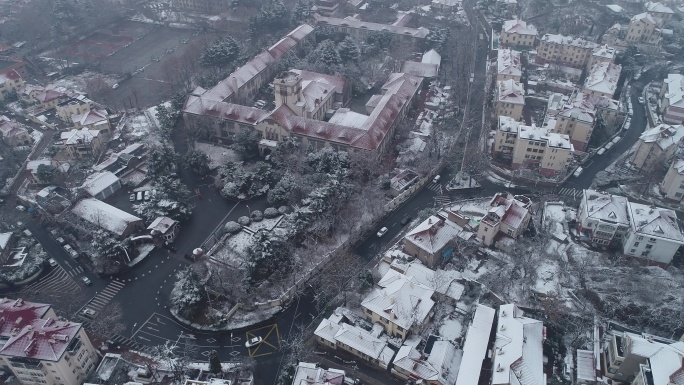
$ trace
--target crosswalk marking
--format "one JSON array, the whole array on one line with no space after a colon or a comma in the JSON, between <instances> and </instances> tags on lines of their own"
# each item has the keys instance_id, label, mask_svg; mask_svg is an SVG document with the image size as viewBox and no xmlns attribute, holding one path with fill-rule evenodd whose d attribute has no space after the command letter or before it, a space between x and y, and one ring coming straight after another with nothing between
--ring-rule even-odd
<instances>
[{"instance_id":1,"label":"crosswalk marking","mask_svg":"<svg viewBox=\"0 0 684 385\"><path fill-rule=\"evenodd\" d=\"M26 286L24 290L36 292L46 292L48 291L54 294L58 293L64 295L70 295L83 289L75 282L67 271L60 266L56 266L48 274L37 281Z\"/></svg>"},{"instance_id":2,"label":"crosswalk marking","mask_svg":"<svg viewBox=\"0 0 684 385\"><path fill-rule=\"evenodd\" d=\"M119 346L123 345L135 350L142 351L148 353L153 353L153 348L141 344L126 337L119 335L117 335L110 339L114 344Z\"/></svg>"},{"instance_id":3,"label":"crosswalk marking","mask_svg":"<svg viewBox=\"0 0 684 385\"><path fill-rule=\"evenodd\" d=\"M125 285L125 283L116 280L112 280L107 286L107 287L90 300L85 306L97 312L104 308L112 299Z\"/></svg>"},{"instance_id":4,"label":"crosswalk marking","mask_svg":"<svg viewBox=\"0 0 684 385\"><path fill-rule=\"evenodd\" d=\"M560 195L569 196L577 199L577 198L581 197L582 193L582 190L573 188L561 188L558 192L557 194Z\"/></svg>"},{"instance_id":5,"label":"crosswalk marking","mask_svg":"<svg viewBox=\"0 0 684 385\"><path fill-rule=\"evenodd\" d=\"M68 271L68 273L71 277L75 277L84 272L84 268L82 266L78 266L78 267Z\"/></svg>"},{"instance_id":6,"label":"crosswalk marking","mask_svg":"<svg viewBox=\"0 0 684 385\"><path fill-rule=\"evenodd\" d=\"M442 193L442 185L438 183L432 183L426 188L434 192L437 192Z\"/></svg>"}]
</instances>

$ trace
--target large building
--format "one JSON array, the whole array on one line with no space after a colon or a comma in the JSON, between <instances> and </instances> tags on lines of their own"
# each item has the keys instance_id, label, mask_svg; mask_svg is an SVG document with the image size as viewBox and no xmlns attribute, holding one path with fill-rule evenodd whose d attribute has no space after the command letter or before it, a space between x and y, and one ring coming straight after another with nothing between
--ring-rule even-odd
<instances>
[{"instance_id":1,"label":"large building","mask_svg":"<svg viewBox=\"0 0 684 385\"><path fill-rule=\"evenodd\" d=\"M623 251L625 255L646 260L650 263L661 265L668 265L681 245L684 245L684 237L679 227L676 214L673 210L649 206L628 201L627 210L630 223L630 228L625 236L623 244Z\"/></svg>"},{"instance_id":2,"label":"large building","mask_svg":"<svg viewBox=\"0 0 684 385\"><path fill-rule=\"evenodd\" d=\"M408 47L417 48L424 40L428 35L430 31L423 27L415 28L362 21L352 17L341 18L327 17L317 14L313 15L317 25L326 27L336 32L346 34L358 40L365 40L368 35L375 32L387 31L391 34L395 42Z\"/></svg>"},{"instance_id":3,"label":"large building","mask_svg":"<svg viewBox=\"0 0 684 385\"><path fill-rule=\"evenodd\" d=\"M481 304L477 304L476 309L471 322L468 327L463 348L463 357L460 364L459 373L455 385L478 385L482 370L488 353L490 340L494 327L494 322L497 310Z\"/></svg>"},{"instance_id":4,"label":"large building","mask_svg":"<svg viewBox=\"0 0 684 385\"><path fill-rule=\"evenodd\" d=\"M650 1L645 3L646 10L653 18L656 22L659 27L663 27L671 20L674 15L674 11L669 7L659 2L652 2Z\"/></svg>"},{"instance_id":5,"label":"large building","mask_svg":"<svg viewBox=\"0 0 684 385\"><path fill-rule=\"evenodd\" d=\"M604 96L612 99L616 91L621 71L621 66L610 62L596 62L590 70L583 86L583 93L598 96Z\"/></svg>"},{"instance_id":6,"label":"large building","mask_svg":"<svg viewBox=\"0 0 684 385\"><path fill-rule=\"evenodd\" d=\"M486 215L480 219L476 238L480 239L485 246L489 246L494 244L503 238L514 239L521 235L527 229L531 216L530 210L532 203L530 199L521 195L514 196L507 193L497 193L490 203L488 211Z\"/></svg>"},{"instance_id":7,"label":"large building","mask_svg":"<svg viewBox=\"0 0 684 385\"><path fill-rule=\"evenodd\" d=\"M73 214L80 218L112 233L122 239L135 232L144 228L142 219L135 216L94 198L86 198L75 204L71 210Z\"/></svg>"},{"instance_id":8,"label":"large building","mask_svg":"<svg viewBox=\"0 0 684 385\"><path fill-rule=\"evenodd\" d=\"M684 124L684 75L678 74L668 74L668 76L664 81L660 93L661 103L660 108L663 115L663 122L671 124Z\"/></svg>"},{"instance_id":9,"label":"large building","mask_svg":"<svg viewBox=\"0 0 684 385\"><path fill-rule=\"evenodd\" d=\"M573 157L574 149L569 136L565 134L560 134L554 131L556 120L550 120L548 125L543 127L529 126L523 124L505 116L500 116L492 150L494 156L504 160L510 160L512 169L518 169L522 167L538 169L543 176L555 176L566 172Z\"/></svg>"},{"instance_id":10,"label":"large building","mask_svg":"<svg viewBox=\"0 0 684 385\"><path fill-rule=\"evenodd\" d=\"M407 233L404 237L404 252L418 259L427 266L432 267L452 256L449 252L453 249L452 244L456 239L469 240L474 234L448 219L433 215L428 218Z\"/></svg>"},{"instance_id":11,"label":"large building","mask_svg":"<svg viewBox=\"0 0 684 385\"><path fill-rule=\"evenodd\" d=\"M546 34L541 38L540 43L537 49L536 61L540 64L551 63L575 68L582 69L590 62L592 55L598 44L584 39L554 34Z\"/></svg>"},{"instance_id":12,"label":"large building","mask_svg":"<svg viewBox=\"0 0 684 385\"><path fill-rule=\"evenodd\" d=\"M505 116L510 117L516 121L521 119L523 110L525 103L525 92L522 84L512 79L509 80L497 81L496 86L494 103L495 115L498 116Z\"/></svg>"},{"instance_id":13,"label":"large building","mask_svg":"<svg viewBox=\"0 0 684 385\"><path fill-rule=\"evenodd\" d=\"M492 363L492 374L491 385L500 385L522 384L531 385L546 385L546 375L544 371L544 363L543 344L546 334L544 324L540 321L525 317L523 311L513 303L499 306L496 322L496 338L491 355Z\"/></svg>"},{"instance_id":14,"label":"large building","mask_svg":"<svg viewBox=\"0 0 684 385\"><path fill-rule=\"evenodd\" d=\"M511 79L517 82L521 81L522 72L521 53L515 50L502 48L498 50L497 67L497 74L496 81L502 81Z\"/></svg>"},{"instance_id":15,"label":"large building","mask_svg":"<svg viewBox=\"0 0 684 385\"><path fill-rule=\"evenodd\" d=\"M0 360L6 370L10 370L23 385L67 385L82 384L96 367L98 355L81 324L58 319L50 305L27 302L20 299L1 299L0 304Z\"/></svg>"},{"instance_id":16,"label":"large building","mask_svg":"<svg viewBox=\"0 0 684 385\"><path fill-rule=\"evenodd\" d=\"M648 168L665 167L666 163L675 153L681 142L684 137L684 126L680 125L673 125L661 124L642 133L636 145L636 149L631 161L637 167L641 169Z\"/></svg>"},{"instance_id":17,"label":"large building","mask_svg":"<svg viewBox=\"0 0 684 385\"><path fill-rule=\"evenodd\" d=\"M629 221L627 211L627 198L620 196L602 193L592 190L584 189L577 214L577 224L581 239L587 239L593 244L601 246L608 246L612 244L621 245L623 239L629 228Z\"/></svg>"},{"instance_id":18,"label":"large building","mask_svg":"<svg viewBox=\"0 0 684 385\"><path fill-rule=\"evenodd\" d=\"M516 18L512 20L508 20L503 23L501 32L499 36L499 44L505 47L519 47L522 49L529 49L535 46L538 33L537 28L531 24L526 23L526 22Z\"/></svg>"},{"instance_id":19,"label":"large building","mask_svg":"<svg viewBox=\"0 0 684 385\"><path fill-rule=\"evenodd\" d=\"M661 31L657 22L650 13L644 12L631 18L625 37L626 42L629 44L639 44L656 45L660 43L661 37Z\"/></svg>"},{"instance_id":20,"label":"large building","mask_svg":"<svg viewBox=\"0 0 684 385\"><path fill-rule=\"evenodd\" d=\"M661 192L664 194L667 199L678 202L680 204L684 203L684 160L680 159L675 159L671 164L663 180L660 185Z\"/></svg>"},{"instance_id":21,"label":"large building","mask_svg":"<svg viewBox=\"0 0 684 385\"><path fill-rule=\"evenodd\" d=\"M594 129L600 118L609 127L618 123L619 114L619 102L608 97L593 95L576 91L569 96L556 93L551 94L547 104L546 121L553 119L556 123L552 131L562 134L568 135L575 151L586 151Z\"/></svg>"}]
</instances>

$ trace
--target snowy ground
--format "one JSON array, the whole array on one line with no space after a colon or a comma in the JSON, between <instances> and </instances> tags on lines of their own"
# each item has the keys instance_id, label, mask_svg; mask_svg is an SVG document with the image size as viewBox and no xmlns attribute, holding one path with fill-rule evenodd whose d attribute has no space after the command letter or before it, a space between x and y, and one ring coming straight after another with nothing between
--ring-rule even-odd
<instances>
[{"instance_id":1,"label":"snowy ground","mask_svg":"<svg viewBox=\"0 0 684 385\"><path fill-rule=\"evenodd\" d=\"M272 230L282 221L283 217L282 215L275 218L264 219L258 222L252 222L248 227L249 231L256 232L261 229Z\"/></svg>"},{"instance_id":2,"label":"snowy ground","mask_svg":"<svg viewBox=\"0 0 684 385\"><path fill-rule=\"evenodd\" d=\"M453 209L477 216L482 216L486 215L489 209L489 205L491 201L491 198L485 198L479 199L467 200L463 201L456 205L452 206Z\"/></svg>"},{"instance_id":3,"label":"snowy ground","mask_svg":"<svg viewBox=\"0 0 684 385\"><path fill-rule=\"evenodd\" d=\"M447 319L442 324L439 329L439 334L446 339L450 341L453 341L461 337L462 329L462 324L460 320L456 319Z\"/></svg>"},{"instance_id":4,"label":"snowy ground","mask_svg":"<svg viewBox=\"0 0 684 385\"><path fill-rule=\"evenodd\" d=\"M479 183L475 179L470 177L470 174L463 172L458 172L453 178L446 186L447 190L472 189L481 187Z\"/></svg>"},{"instance_id":5,"label":"snowy ground","mask_svg":"<svg viewBox=\"0 0 684 385\"><path fill-rule=\"evenodd\" d=\"M89 80L99 78L103 79L108 86L112 86L117 83L117 79L112 76L108 76L103 74L86 71L81 74L72 76L68 76L54 81L53 84L57 86L61 86L69 89L78 91L84 93L88 93L88 89L86 85Z\"/></svg>"},{"instance_id":6,"label":"snowy ground","mask_svg":"<svg viewBox=\"0 0 684 385\"><path fill-rule=\"evenodd\" d=\"M240 156L231 149L216 145L205 143L199 142L195 142L195 149L205 154L209 157L209 166L212 170L224 165L229 162L240 162Z\"/></svg>"}]
</instances>

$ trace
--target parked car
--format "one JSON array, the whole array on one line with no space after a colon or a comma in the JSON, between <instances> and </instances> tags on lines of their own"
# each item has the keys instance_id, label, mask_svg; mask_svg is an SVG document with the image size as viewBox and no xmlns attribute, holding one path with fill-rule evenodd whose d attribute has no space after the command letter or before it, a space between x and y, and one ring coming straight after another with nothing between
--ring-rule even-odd
<instances>
[{"instance_id":1,"label":"parked car","mask_svg":"<svg viewBox=\"0 0 684 385\"><path fill-rule=\"evenodd\" d=\"M597 151L597 155L603 155L605 153L606 149L605 148L601 148Z\"/></svg>"},{"instance_id":2,"label":"parked car","mask_svg":"<svg viewBox=\"0 0 684 385\"><path fill-rule=\"evenodd\" d=\"M64 238L60 237L59 237L55 239L60 245L64 245L66 242Z\"/></svg>"},{"instance_id":3,"label":"parked car","mask_svg":"<svg viewBox=\"0 0 684 385\"><path fill-rule=\"evenodd\" d=\"M136 200L136 195L137 194L134 193L130 194L129 199L130 202L135 202Z\"/></svg>"},{"instance_id":4,"label":"parked car","mask_svg":"<svg viewBox=\"0 0 684 385\"><path fill-rule=\"evenodd\" d=\"M78 252L74 249L68 244L65 244L63 247L69 254L72 258L77 259L79 256Z\"/></svg>"},{"instance_id":5,"label":"parked car","mask_svg":"<svg viewBox=\"0 0 684 385\"><path fill-rule=\"evenodd\" d=\"M89 308L85 308L82 312L86 317L93 317L95 315L95 311L94 310Z\"/></svg>"},{"instance_id":6,"label":"parked car","mask_svg":"<svg viewBox=\"0 0 684 385\"><path fill-rule=\"evenodd\" d=\"M578 167L574 173L573 174L574 177L579 177L583 171L583 168L582 167Z\"/></svg>"},{"instance_id":7,"label":"parked car","mask_svg":"<svg viewBox=\"0 0 684 385\"><path fill-rule=\"evenodd\" d=\"M149 201L151 198L151 192L150 190L146 190L145 192L144 190L144 200Z\"/></svg>"},{"instance_id":8,"label":"parked car","mask_svg":"<svg viewBox=\"0 0 684 385\"><path fill-rule=\"evenodd\" d=\"M614 144L615 143L612 142L608 143L605 147L606 150L608 150L612 148Z\"/></svg>"},{"instance_id":9,"label":"parked car","mask_svg":"<svg viewBox=\"0 0 684 385\"><path fill-rule=\"evenodd\" d=\"M379 237L381 237L385 235L387 233L388 229L387 227L382 227L377 233L376 235Z\"/></svg>"},{"instance_id":10,"label":"parked car","mask_svg":"<svg viewBox=\"0 0 684 385\"><path fill-rule=\"evenodd\" d=\"M640 96L639 98L638 96L638 101L640 104L644 104L645 102L644 98Z\"/></svg>"},{"instance_id":11,"label":"parked car","mask_svg":"<svg viewBox=\"0 0 684 385\"><path fill-rule=\"evenodd\" d=\"M137 192L136 199L138 201L142 201L144 199L144 195L142 191L138 191L140 192Z\"/></svg>"},{"instance_id":12,"label":"parked car","mask_svg":"<svg viewBox=\"0 0 684 385\"><path fill-rule=\"evenodd\" d=\"M262 337L257 336L250 339L245 343L246 348L250 348L255 346L259 344L263 341Z\"/></svg>"},{"instance_id":13,"label":"parked car","mask_svg":"<svg viewBox=\"0 0 684 385\"><path fill-rule=\"evenodd\" d=\"M440 181L441 177L440 175L436 175L433 179L432 183L433 182L434 183L438 183Z\"/></svg>"},{"instance_id":14,"label":"parked car","mask_svg":"<svg viewBox=\"0 0 684 385\"><path fill-rule=\"evenodd\" d=\"M410 222L411 221L411 217L407 216L406 216L402 218L401 222L400 222L402 226L403 226Z\"/></svg>"},{"instance_id":15,"label":"parked car","mask_svg":"<svg viewBox=\"0 0 684 385\"><path fill-rule=\"evenodd\" d=\"M90 286L92 283L92 281L87 277L85 276L81 278L82 282L86 285Z\"/></svg>"},{"instance_id":16,"label":"parked car","mask_svg":"<svg viewBox=\"0 0 684 385\"><path fill-rule=\"evenodd\" d=\"M49 261L48 262L51 267L56 267L58 264L55 259L51 258L47 260Z\"/></svg>"}]
</instances>

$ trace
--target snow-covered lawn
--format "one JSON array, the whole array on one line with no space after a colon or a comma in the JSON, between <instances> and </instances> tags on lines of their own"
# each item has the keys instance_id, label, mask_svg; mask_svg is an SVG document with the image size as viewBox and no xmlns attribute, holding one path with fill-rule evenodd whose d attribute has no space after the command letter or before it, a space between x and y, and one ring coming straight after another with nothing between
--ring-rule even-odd
<instances>
[{"instance_id":1,"label":"snow-covered lawn","mask_svg":"<svg viewBox=\"0 0 684 385\"><path fill-rule=\"evenodd\" d=\"M275 218L265 218L261 221L257 222L252 222L247 228L254 233L261 229L270 230L274 229L282 221L283 217L282 215Z\"/></svg>"},{"instance_id":2,"label":"snow-covered lawn","mask_svg":"<svg viewBox=\"0 0 684 385\"><path fill-rule=\"evenodd\" d=\"M543 226L551 236L558 240L562 240L566 239L568 235L567 222L576 217L576 212L573 208L564 207L563 203L549 202L544 206L544 211Z\"/></svg>"},{"instance_id":3,"label":"snow-covered lawn","mask_svg":"<svg viewBox=\"0 0 684 385\"><path fill-rule=\"evenodd\" d=\"M440 327L439 330L439 334L446 339L450 341L453 341L461 336L462 330L462 324L460 320L456 319L446 319Z\"/></svg>"},{"instance_id":4,"label":"snow-covered lawn","mask_svg":"<svg viewBox=\"0 0 684 385\"><path fill-rule=\"evenodd\" d=\"M195 149L203 153L208 156L209 160L209 166L212 170L217 168L229 162L240 162L240 157L234 150L230 149L220 146L201 142L197 142L195 145Z\"/></svg>"},{"instance_id":5,"label":"snow-covered lawn","mask_svg":"<svg viewBox=\"0 0 684 385\"><path fill-rule=\"evenodd\" d=\"M547 260L541 262L536 271L537 279L533 290L538 293L550 295L559 292L559 269L558 262Z\"/></svg>"},{"instance_id":6,"label":"snow-covered lawn","mask_svg":"<svg viewBox=\"0 0 684 385\"><path fill-rule=\"evenodd\" d=\"M239 233L228 237L225 242L224 246L218 249L210 256L211 258L234 267L239 267L243 265L247 249L252 242L252 233L243 230Z\"/></svg>"},{"instance_id":7,"label":"snow-covered lawn","mask_svg":"<svg viewBox=\"0 0 684 385\"><path fill-rule=\"evenodd\" d=\"M464 201L458 204L453 205L452 209L464 212L469 214L478 216L482 216L486 215L489 209L489 203L491 202L491 198L485 198L481 199L476 199L472 200Z\"/></svg>"}]
</instances>

